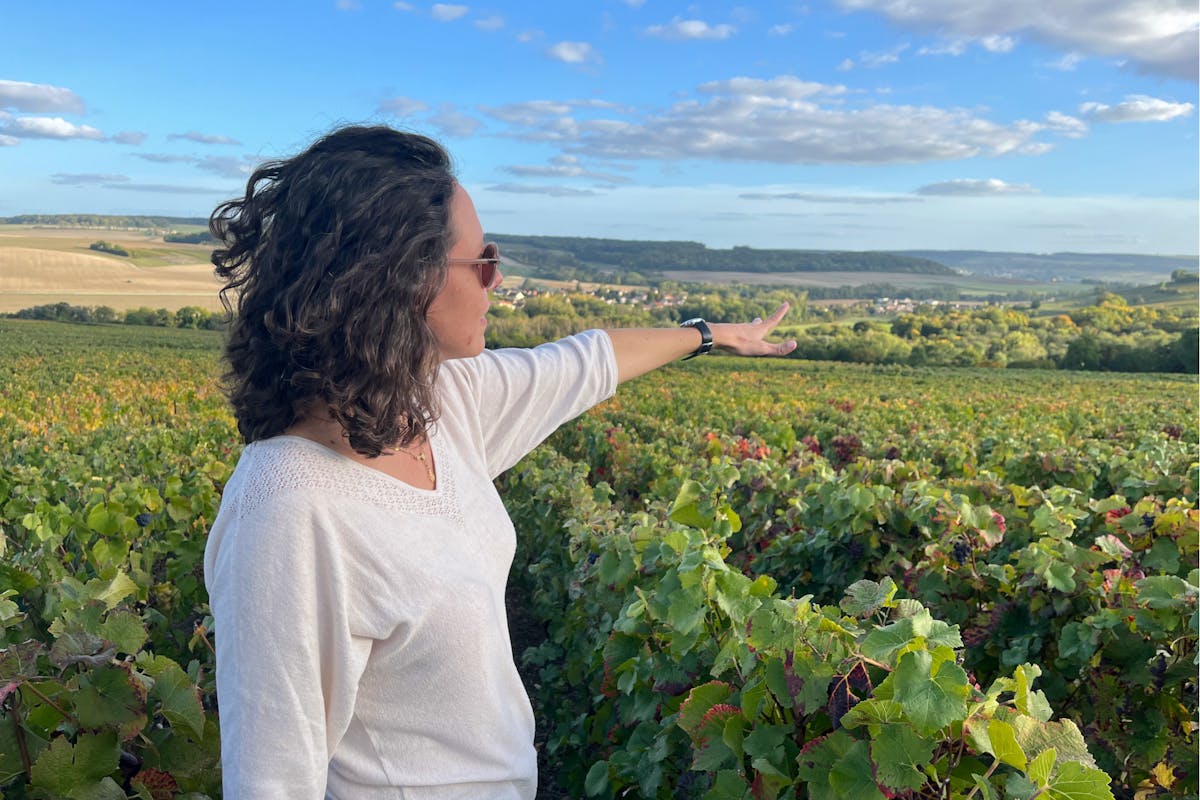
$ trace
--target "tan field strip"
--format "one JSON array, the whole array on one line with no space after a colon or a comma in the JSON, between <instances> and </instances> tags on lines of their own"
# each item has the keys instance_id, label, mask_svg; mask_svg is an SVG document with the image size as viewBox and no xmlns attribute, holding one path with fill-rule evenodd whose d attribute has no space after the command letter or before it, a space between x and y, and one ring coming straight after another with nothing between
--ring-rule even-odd
<instances>
[{"instance_id":1,"label":"tan field strip","mask_svg":"<svg viewBox=\"0 0 1200 800\"><path fill-rule=\"evenodd\" d=\"M121 311L141 307L176 309L185 306L196 306L211 310L221 308L217 293L220 286L209 263L181 264L140 268L121 258L32 247L0 246L0 312L12 312L39 305L61 302L84 306L106 305Z\"/></svg>"}]
</instances>

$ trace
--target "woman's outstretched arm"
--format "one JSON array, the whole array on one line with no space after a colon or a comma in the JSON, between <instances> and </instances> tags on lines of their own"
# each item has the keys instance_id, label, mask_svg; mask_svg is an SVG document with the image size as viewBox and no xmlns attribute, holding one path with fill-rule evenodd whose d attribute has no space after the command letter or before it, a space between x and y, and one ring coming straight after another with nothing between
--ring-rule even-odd
<instances>
[{"instance_id":1,"label":"woman's outstretched arm","mask_svg":"<svg viewBox=\"0 0 1200 800\"><path fill-rule=\"evenodd\" d=\"M694 328L617 328L605 330L612 341L617 364L618 381L623 382L693 353L701 343L701 333ZM708 323L712 333L714 351L745 356L784 356L795 349L797 343L791 340L779 343L771 343L764 340L784 317L790 306L785 302L770 317L747 323Z\"/></svg>"}]
</instances>

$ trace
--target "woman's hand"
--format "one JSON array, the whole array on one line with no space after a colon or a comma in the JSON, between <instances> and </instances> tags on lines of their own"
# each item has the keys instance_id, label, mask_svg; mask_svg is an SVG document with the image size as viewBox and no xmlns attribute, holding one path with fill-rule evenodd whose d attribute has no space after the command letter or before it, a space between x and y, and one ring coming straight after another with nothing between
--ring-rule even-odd
<instances>
[{"instance_id":1,"label":"woman's hand","mask_svg":"<svg viewBox=\"0 0 1200 800\"><path fill-rule=\"evenodd\" d=\"M796 349L797 343L793 340L777 343L769 343L764 340L779 324L790 308L790 304L785 302L768 319L755 318L751 323L709 323L713 336L713 347L723 352L743 356L784 356Z\"/></svg>"},{"instance_id":2,"label":"woman's hand","mask_svg":"<svg viewBox=\"0 0 1200 800\"><path fill-rule=\"evenodd\" d=\"M700 333L694 328L618 329L606 330L612 342L618 369L618 381L623 382L693 353L700 344ZM757 319L748 323L710 323L714 347L725 353L746 356L784 356L796 349L796 342L768 343L764 339L780 322L791 306L785 302L767 320Z\"/></svg>"}]
</instances>

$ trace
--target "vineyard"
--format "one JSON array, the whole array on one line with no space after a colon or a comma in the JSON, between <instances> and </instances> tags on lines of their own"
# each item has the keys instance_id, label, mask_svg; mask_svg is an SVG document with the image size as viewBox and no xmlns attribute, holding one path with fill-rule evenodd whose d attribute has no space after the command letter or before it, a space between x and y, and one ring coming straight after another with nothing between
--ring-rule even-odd
<instances>
[{"instance_id":1,"label":"vineyard","mask_svg":"<svg viewBox=\"0 0 1200 800\"><path fill-rule=\"evenodd\" d=\"M623 387L617 397L565 427L498 482L520 536L511 582L543 640L520 655L538 719L545 797L750 798L1008 798L1070 800L1181 798L1197 796L1198 409L1196 377L745 361L715 358L673 366ZM0 782L4 798L216 798L220 796L218 709L214 690L212 630L200 566L205 537L241 447L217 385L219 333L0 320L0 432L10 444L0 462Z\"/></svg>"}]
</instances>

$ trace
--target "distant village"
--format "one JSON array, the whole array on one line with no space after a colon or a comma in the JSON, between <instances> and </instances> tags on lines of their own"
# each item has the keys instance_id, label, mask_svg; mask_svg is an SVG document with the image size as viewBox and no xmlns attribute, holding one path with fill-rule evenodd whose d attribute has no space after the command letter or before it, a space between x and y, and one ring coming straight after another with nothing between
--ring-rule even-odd
<instances>
[{"instance_id":1,"label":"distant village","mask_svg":"<svg viewBox=\"0 0 1200 800\"><path fill-rule=\"evenodd\" d=\"M577 282L573 285L551 289L535 279L526 279L511 286L503 285L492 291L493 304L500 307L521 308L529 298L583 294L597 298L610 305L630 305L648 309L678 306L687 301L686 293L666 293L641 287L589 286Z\"/></svg>"},{"instance_id":2,"label":"distant village","mask_svg":"<svg viewBox=\"0 0 1200 800\"><path fill-rule=\"evenodd\" d=\"M528 299L548 296L585 295L599 299L609 305L629 305L647 310L679 306L687 301L687 292L663 292L652 288L590 285L578 282L552 288L537 279L525 278L508 285L502 285L493 291L493 305L513 309L521 309ZM934 307L950 309L963 309L982 305L982 301L966 301L918 300L907 297L880 297L870 301L864 299L829 301L829 305L858 305L869 304L868 313L888 315L916 312L919 307Z\"/></svg>"}]
</instances>

